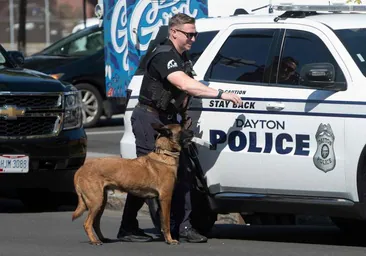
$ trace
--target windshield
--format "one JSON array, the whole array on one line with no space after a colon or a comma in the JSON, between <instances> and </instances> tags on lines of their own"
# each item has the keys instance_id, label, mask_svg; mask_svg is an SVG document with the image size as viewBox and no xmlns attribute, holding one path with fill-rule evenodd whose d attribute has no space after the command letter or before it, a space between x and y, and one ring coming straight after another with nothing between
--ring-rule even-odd
<instances>
[{"instance_id":1,"label":"windshield","mask_svg":"<svg viewBox=\"0 0 366 256\"><path fill-rule=\"evenodd\" d=\"M365 77L366 75L366 49L365 45L366 37L366 28L358 28L356 29L348 29L336 30L335 32L338 37L342 42Z\"/></svg>"},{"instance_id":2,"label":"windshield","mask_svg":"<svg viewBox=\"0 0 366 256\"><path fill-rule=\"evenodd\" d=\"M97 30L90 30L80 31L68 37L67 40L63 39L55 43L41 52L41 54L46 55L74 56L88 56L93 54L100 50L104 48L103 35L103 30L99 29Z\"/></svg>"},{"instance_id":3,"label":"windshield","mask_svg":"<svg viewBox=\"0 0 366 256\"><path fill-rule=\"evenodd\" d=\"M5 64L6 60L4 56L3 56L1 52L0 53L0 64Z\"/></svg>"},{"instance_id":4,"label":"windshield","mask_svg":"<svg viewBox=\"0 0 366 256\"><path fill-rule=\"evenodd\" d=\"M6 56L6 53L5 48L4 50L0 44L0 69L6 67L4 66L9 66L9 62L7 60L5 56Z\"/></svg>"}]
</instances>

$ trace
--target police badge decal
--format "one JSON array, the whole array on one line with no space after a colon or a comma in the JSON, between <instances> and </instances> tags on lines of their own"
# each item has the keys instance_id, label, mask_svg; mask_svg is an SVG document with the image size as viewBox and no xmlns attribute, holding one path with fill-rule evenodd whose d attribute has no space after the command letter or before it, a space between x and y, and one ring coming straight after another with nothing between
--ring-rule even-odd
<instances>
[{"instance_id":1,"label":"police badge decal","mask_svg":"<svg viewBox=\"0 0 366 256\"><path fill-rule=\"evenodd\" d=\"M319 126L315 136L316 137L317 145L317 149L313 157L313 161L316 167L326 173L334 169L336 164L336 159L333 146L334 144L335 137L331 128L330 124L322 124L322 122Z\"/></svg>"}]
</instances>

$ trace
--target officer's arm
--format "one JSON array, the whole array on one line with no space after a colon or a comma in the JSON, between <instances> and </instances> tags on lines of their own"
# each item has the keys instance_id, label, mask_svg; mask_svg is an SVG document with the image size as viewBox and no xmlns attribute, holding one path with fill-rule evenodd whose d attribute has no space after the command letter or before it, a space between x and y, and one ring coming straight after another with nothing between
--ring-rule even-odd
<instances>
[{"instance_id":1,"label":"officer's arm","mask_svg":"<svg viewBox=\"0 0 366 256\"><path fill-rule=\"evenodd\" d=\"M200 97L215 98L218 94L218 90L209 87L193 79L181 71L177 71L172 73L167 76L168 81L179 89L193 96Z\"/></svg>"}]
</instances>

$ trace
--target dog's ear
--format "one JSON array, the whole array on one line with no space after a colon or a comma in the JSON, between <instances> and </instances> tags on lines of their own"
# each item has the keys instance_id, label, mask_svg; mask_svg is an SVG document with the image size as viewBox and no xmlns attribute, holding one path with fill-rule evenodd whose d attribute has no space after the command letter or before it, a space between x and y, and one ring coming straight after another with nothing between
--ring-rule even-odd
<instances>
[{"instance_id":1,"label":"dog's ear","mask_svg":"<svg viewBox=\"0 0 366 256\"><path fill-rule=\"evenodd\" d=\"M165 126L161 124L160 124L155 123L151 124L154 129L159 133L164 136L167 136L168 137L172 135L172 131L168 128Z\"/></svg>"}]
</instances>

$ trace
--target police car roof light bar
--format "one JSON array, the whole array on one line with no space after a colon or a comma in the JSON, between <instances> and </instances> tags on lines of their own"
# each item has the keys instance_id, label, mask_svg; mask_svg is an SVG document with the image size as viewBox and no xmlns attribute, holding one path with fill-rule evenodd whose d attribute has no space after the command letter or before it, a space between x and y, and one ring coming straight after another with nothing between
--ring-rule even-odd
<instances>
[{"instance_id":1,"label":"police car roof light bar","mask_svg":"<svg viewBox=\"0 0 366 256\"><path fill-rule=\"evenodd\" d=\"M366 12L366 5L348 5L344 4L324 5L300 5L288 4L284 4L282 5L273 5L273 9L279 11L290 11L311 12L321 11L325 12Z\"/></svg>"},{"instance_id":2,"label":"police car roof light bar","mask_svg":"<svg viewBox=\"0 0 366 256\"><path fill-rule=\"evenodd\" d=\"M280 21L278 20L283 20L289 18L304 18L308 16L315 15L317 14L317 12L313 12L295 11L287 11L282 14L278 16L273 20L276 22Z\"/></svg>"}]
</instances>

